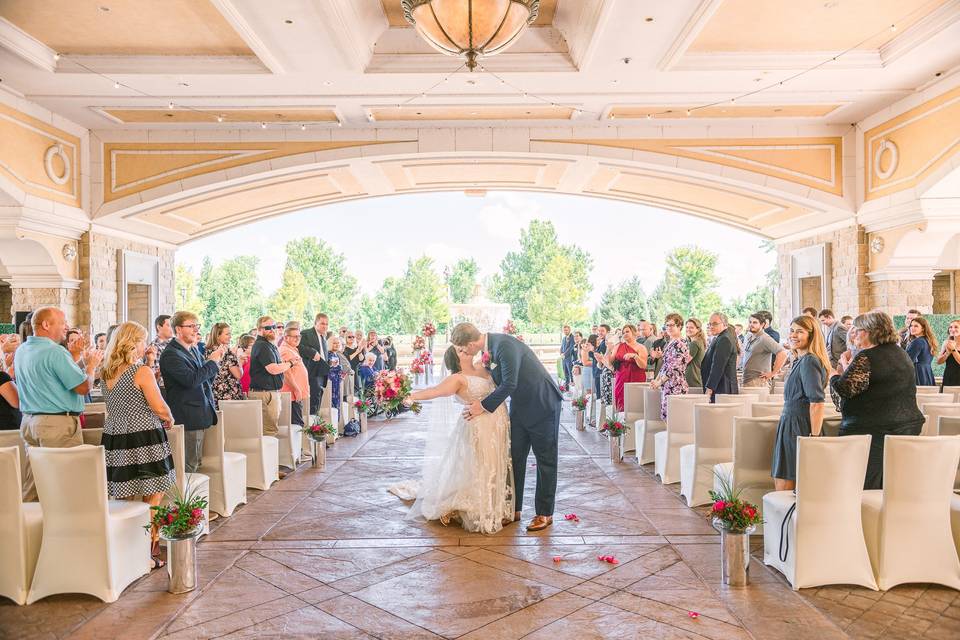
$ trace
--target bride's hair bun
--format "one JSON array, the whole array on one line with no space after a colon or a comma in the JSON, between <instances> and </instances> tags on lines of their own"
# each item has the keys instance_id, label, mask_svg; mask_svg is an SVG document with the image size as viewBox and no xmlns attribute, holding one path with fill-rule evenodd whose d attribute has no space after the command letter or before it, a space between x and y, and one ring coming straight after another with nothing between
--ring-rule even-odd
<instances>
[{"instance_id":1,"label":"bride's hair bun","mask_svg":"<svg viewBox=\"0 0 960 640\"><path fill-rule=\"evenodd\" d=\"M461 370L459 354L455 346L451 345L446 351L443 358L444 366L452 373L459 373Z\"/></svg>"}]
</instances>

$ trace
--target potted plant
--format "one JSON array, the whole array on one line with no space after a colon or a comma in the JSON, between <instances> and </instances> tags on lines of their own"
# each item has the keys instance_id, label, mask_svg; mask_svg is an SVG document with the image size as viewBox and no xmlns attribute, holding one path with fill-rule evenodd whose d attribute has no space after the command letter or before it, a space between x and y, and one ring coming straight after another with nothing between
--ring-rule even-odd
<instances>
[{"instance_id":1,"label":"potted plant","mask_svg":"<svg viewBox=\"0 0 960 640\"><path fill-rule=\"evenodd\" d=\"M197 569L196 546L197 540L204 527L207 498L192 490L183 493L175 485L168 495L168 504L151 507L152 515L151 522L146 528L156 527L161 538L166 541L167 551L167 567L169 579L168 592L175 594L187 593L197 587Z\"/></svg>"},{"instance_id":2,"label":"potted plant","mask_svg":"<svg viewBox=\"0 0 960 640\"><path fill-rule=\"evenodd\" d=\"M749 536L763 520L757 506L740 499L741 491L734 489L726 477L717 474L721 491L708 491L713 501L711 512L713 526L721 533L721 561L723 582L731 586L746 586L749 582L749 565L750 559Z\"/></svg>"},{"instance_id":3,"label":"potted plant","mask_svg":"<svg viewBox=\"0 0 960 640\"><path fill-rule=\"evenodd\" d=\"M585 396L580 396L571 400L571 404L576 420L576 429L579 431L584 431L585 429L584 415L587 404L587 400Z\"/></svg>"},{"instance_id":4,"label":"potted plant","mask_svg":"<svg viewBox=\"0 0 960 640\"><path fill-rule=\"evenodd\" d=\"M610 452L611 460L618 463L622 461L622 442L623 436L630 427L616 418L610 418L604 417L599 432L608 436L610 444Z\"/></svg>"},{"instance_id":5,"label":"potted plant","mask_svg":"<svg viewBox=\"0 0 960 640\"><path fill-rule=\"evenodd\" d=\"M335 440L336 434L336 430L333 425L324 421L318 416L310 416L310 424L306 431L309 441L310 451L312 458L310 467L322 469L325 467L326 446L329 441L331 430Z\"/></svg>"}]
</instances>

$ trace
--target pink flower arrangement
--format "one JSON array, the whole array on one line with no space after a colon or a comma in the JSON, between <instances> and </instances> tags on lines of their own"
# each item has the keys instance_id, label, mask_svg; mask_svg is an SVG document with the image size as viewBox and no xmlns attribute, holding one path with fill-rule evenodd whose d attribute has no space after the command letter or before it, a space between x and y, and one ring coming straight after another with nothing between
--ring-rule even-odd
<instances>
[{"instance_id":1,"label":"pink flower arrangement","mask_svg":"<svg viewBox=\"0 0 960 640\"><path fill-rule=\"evenodd\" d=\"M629 428L629 426L617 420L610 418L604 421L599 430L600 432L608 435L611 437L618 437L624 435Z\"/></svg>"},{"instance_id":2,"label":"pink flower arrangement","mask_svg":"<svg viewBox=\"0 0 960 640\"><path fill-rule=\"evenodd\" d=\"M151 507L151 523L144 528L149 529L156 526L162 536L169 539L185 538L194 535L204 523L204 511L207 506L207 499L194 491L188 491L185 495L174 486L169 495L169 503L164 505Z\"/></svg>"},{"instance_id":3,"label":"pink flower arrangement","mask_svg":"<svg viewBox=\"0 0 960 640\"><path fill-rule=\"evenodd\" d=\"M358 412L365 415L369 414L371 407L371 403L362 397L355 400L354 405Z\"/></svg>"},{"instance_id":4,"label":"pink flower arrangement","mask_svg":"<svg viewBox=\"0 0 960 640\"><path fill-rule=\"evenodd\" d=\"M410 403L405 402L412 392L412 382L406 374L393 370L382 370L376 374L374 381L374 396L377 402L384 410L387 416L393 416L408 408L415 413L419 413L422 407L419 403L414 402Z\"/></svg>"},{"instance_id":5,"label":"pink flower arrangement","mask_svg":"<svg viewBox=\"0 0 960 640\"><path fill-rule=\"evenodd\" d=\"M412 350L421 350L425 348L425 341L423 337L419 335L414 338L412 345Z\"/></svg>"},{"instance_id":6,"label":"pink flower arrangement","mask_svg":"<svg viewBox=\"0 0 960 640\"><path fill-rule=\"evenodd\" d=\"M726 477L718 476L721 491L709 491L709 495L714 502L711 508L711 514L714 525L726 530L739 533L752 531L756 525L762 523L762 518L756 506L741 499L739 491L732 488Z\"/></svg>"},{"instance_id":7,"label":"pink flower arrangement","mask_svg":"<svg viewBox=\"0 0 960 640\"><path fill-rule=\"evenodd\" d=\"M307 427L307 435L314 440L319 441L325 441L328 434L335 435L337 434L336 428L333 424L320 420L319 420Z\"/></svg>"},{"instance_id":8,"label":"pink flower arrangement","mask_svg":"<svg viewBox=\"0 0 960 640\"><path fill-rule=\"evenodd\" d=\"M427 337L433 337L436 333L436 329L432 322L428 322L423 325L422 331L423 335Z\"/></svg>"},{"instance_id":9,"label":"pink flower arrangement","mask_svg":"<svg viewBox=\"0 0 960 640\"><path fill-rule=\"evenodd\" d=\"M571 400L571 405L574 411L582 411L586 409L587 404L587 400L585 396L581 396Z\"/></svg>"},{"instance_id":10,"label":"pink flower arrangement","mask_svg":"<svg viewBox=\"0 0 960 640\"><path fill-rule=\"evenodd\" d=\"M416 374L421 374L425 372L426 367L432 365L432 357L430 353L426 351L424 351L413 359L410 368L410 372Z\"/></svg>"},{"instance_id":11,"label":"pink flower arrangement","mask_svg":"<svg viewBox=\"0 0 960 640\"><path fill-rule=\"evenodd\" d=\"M510 335L514 335L518 333L515 325L512 319L508 319L506 323L503 328L503 332Z\"/></svg>"}]
</instances>

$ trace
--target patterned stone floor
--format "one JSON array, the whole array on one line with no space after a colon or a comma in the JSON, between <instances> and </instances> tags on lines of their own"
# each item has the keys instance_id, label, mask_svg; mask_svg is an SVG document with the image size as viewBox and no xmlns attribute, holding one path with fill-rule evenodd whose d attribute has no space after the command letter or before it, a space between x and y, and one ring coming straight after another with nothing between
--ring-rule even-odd
<instances>
[{"instance_id":1,"label":"patterned stone floor","mask_svg":"<svg viewBox=\"0 0 960 640\"><path fill-rule=\"evenodd\" d=\"M371 431L356 439L341 439L329 452L325 472L303 467L265 493L250 491L250 502L228 519L220 519L200 546L201 585L194 593L177 596L166 593L166 574L157 571L131 586L116 603L106 605L88 596L55 596L25 608L0 599L0 638L167 638L259 638L390 639L461 638L476 639L701 638L718 639L960 638L960 593L944 588L910 584L882 594L854 587L832 587L792 592L780 576L755 559L751 568L752 586L739 590L720 585L718 537L708 524L704 511L685 508L674 487L662 487L647 468L608 461L606 443L595 431L577 432L564 412L557 516L553 528L534 535L513 524L495 536L470 535L459 528L405 521L406 506L384 491L392 482L417 475L424 443L428 407L421 416L404 416L387 423L371 421ZM617 565L599 562L598 554L616 556ZM580 522L564 521L563 513L577 513ZM523 521L532 517L529 495Z\"/></svg>"}]
</instances>

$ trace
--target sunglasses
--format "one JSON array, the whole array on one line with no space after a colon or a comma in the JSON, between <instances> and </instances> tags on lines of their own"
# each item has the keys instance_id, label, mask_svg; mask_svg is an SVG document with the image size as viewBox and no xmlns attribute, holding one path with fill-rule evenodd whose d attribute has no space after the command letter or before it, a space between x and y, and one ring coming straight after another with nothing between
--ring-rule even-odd
<instances>
[{"instance_id":1,"label":"sunglasses","mask_svg":"<svg viewBox=\"0 0 960 640\"><path fill-rule=\"evenodd\" d=\"M265 330L274 330L282 326L282 325L273 324L271 325L265 325L260 327L260 329Z\"/></svg>"}]
</instances>

